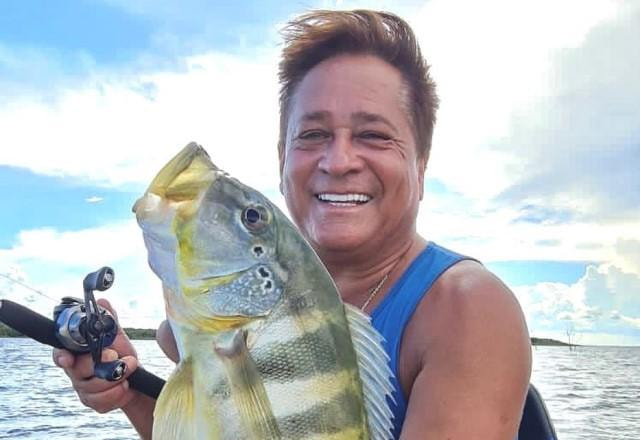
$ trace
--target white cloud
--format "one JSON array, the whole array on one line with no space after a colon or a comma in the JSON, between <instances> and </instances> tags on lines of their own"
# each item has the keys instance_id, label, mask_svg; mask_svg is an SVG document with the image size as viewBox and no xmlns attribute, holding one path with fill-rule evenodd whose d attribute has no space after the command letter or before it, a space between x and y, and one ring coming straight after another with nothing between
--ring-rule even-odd
<instances>
[{"instance_id":1,"label":"white cloud","mask_svg":"<svg viewBox=\"0 0 640 440\"><path fill-rule=\"evenodd\" d=\"M117 261L140 253L140 248L142 244L141 235L134 221L127 221L92 229L62 232L49 228L21 231L17 237L17 242L11 249L0 249L0 259L9 258L14 261L39 261L45 263L54 263L67 266L82 267L91 267L98 266L105 261Z\"/></svg>"},{"instance_id":2,"label":"white cloud","mask_svg":"<svg viewBox=\"0 0 640 440\"><path fill-rule=\"evenodd\" d=\"M633 257L638 268L637 258L630 254L623 257L618 248L626 243L633 243L640 238L640 218L610 222L588 221L529 222L516 220L521 214L517 209L509 207L495 208L486 201L448 192L442 193L427 192L418 219L418 231L427 238L448 246L457 251L474 257L486 262L513 260L542 260L615 262L620 267L630 271Z\"/></svg>"},{"instance_id":3,"label":"white cloud","mask_svg":"<svg viewBox=\"0 0 640 440\"><path fill-rule=\"evenodd\" d=\"M622 134L635 132L638 114L616 105L639 100L637 75L628 75L636 65L633 27L638 15L631 5L615 1L490 1L432 0L417 15L404 12L413 9L380 1L372 6L397 11L413 24L437 81L442 102L428 175L445 183L451 192L428 195L419 218L419 230L427 237L485 261L523 259L603 261L575 285L543 284L522 290L521 298L540 319L554 323L560 316L589 324L599 311L636 303L630 293L622 300L611 297L613 285L620 292L633 284L640 264L638 215L601 220L607 198L615 206L638 207L628 203L635 187L624 188L617 180L626 184L637 150L626 147ZM47 100L25 94L0 103L0 143L0 164L25 167L38 173L77 177L110 185L145 184L174 153L192 139L204 145L219 166L283 204L278 192L276 147L278 120L276 66L278 48L270 43L266 49L256 48L239 55L209 52L184 59L180 70L133 73L99 71L87 60L87 76L50 93ZM27 279L58 295L68 290L81 274L105 264L123 263L114 292L131 303L131 312L147 306L152 277L145 265L143 244L132 222L67 233L53 230L24 231L10 250L0 250L0 261L21 271ZM578 95L578 104L599 117L573 123L571 102ZM57 277L38 277L36 267L58 269ZM617 322L639 318L620 307ZM0 57L18 63L19 57L0 48ZM345 2L338 7L371 6L371 2ZM29 61L46 71L51 62ZM608 101L596 93L603 82ZM496 202L491 198L509 191L510 196ZM601 294L609 303L592 303ZM539 216L539 222L516 220ZM53 63L58 76L65 69ZM596 147L583 139L598 139ZM614 215L625 210L609 209ZM566 214L570 220L556 220Z\"/></svg>"},{"instance_id":4,"label":"white cloud","mask_svg":"<svg viewBox=\"0 0 640 440\"><path fill-rule=\"evenodd\" d=\"M537 99L553 93L553 55L562 49L580 46L590 30L616 16L616 3L611 1L543 1L513 2L506 0L496 0L479 2L464 0L436 0L427 3L422 12L411 20L437 83L441 104L434 140L432 175L444 180L454 188L477 197L489 197L497 194L511 183L509 168L522 152L515 144L510 151L491 152L490 147L504 138L508 134L513 114L536 103ZM473 181L467 176L478 176Z\"/></svg>"},{"instance_id":5,"label":"white cloud","mask_svg":"<svg viewBox=\"0 0 640 440\"><path fill-rule=\"evenodd\" d=\"M251 59L213 53L187 58L183 71L136 75L96 74L73 88L62 90L53 104L45 104L27 97L0 105L1 143L13 147L0 149L0 164L24 167L38 173L77 177L116 186L127 182L146 183L169 158L192 139L204 145L217 163L249 183L266 187L277 185L277 81L275 75L276 60L274 54L255 51Z\"/></svg>"},{"instance_id":6,"label":"white cloud","mask_svg":"<svg viewBox=\"0 0 640 440\"><path fill-rule=\"evenodd\" d=\"M636 329L640 330L640 318L633 318L625 316L620 316L620 319L632 326L638 328Z\"/></svg>"},{"instance_id":7,"label":"white cloud","mask_svg":"<svg viewBox=\"0 0 640 440\"><path fill-rule=\"evenodd\" d=\"M600 343L615 344L640 344L640 271L627 272L610 263L588 266L583 276L575 284L551 283L540 283L530 286L522 286L513 288L526 315L531 334L535 336L549 334L560 335L568 329L580 337L579 343L588 344ZM615 335L620 336L616 342Z\"/></svg>"},{"instance_id":8,"label":"white cloud","mask_svg":"<svg viewBox=\"0 0 640 440\"><path fill-rule=\"evenodd\" d=\"M87 198L84 200L88 203L98 203L103 201L104 200L102 197L96 196L92 196Z\"/></svg>"},{"instance_id":9,"label":"white cloud","mask_svg":"<svg viewBox=\"0 0 640 440\"><path fill-rule=\"evenodd\" d=\"M640 9L635 3L615 1L537 1L533 2L433 0L409 20L418 34L423 51L432 67L441 100L428 176L446 185L447 192L428 192L417 225L422 234L485 261L521 259L611 261L629 271L616 249L618 240L640 239L640 185L634 165L640 158L637 123L640 83L637 76L640 60L634 43L640 36Z\"/></svg>"},{"instance_id":10,"label":"white cloud","mask_svg":"<svg viewBox=\"0 0 640 440\"><path fill-rule=\"evenodd\" d=\"M394 6L387 2L343 2L337 6L347 8L361 6L387 8L404 14L415 28L426 56L433 65L442 101L429 176L438 178L454 191L460 191L460 200L428 199L419 220L420 229L427 237L462 246L461 250L486 260L547 258L603 260L611 257L612 240L632 237L638 220L625 218L604 227L597 220L568 225L512 224L521 215L522 202L500 202L497 208L490 198L537 174L535 162L555 164L555 155L545 150L544 158L516 143L509 149L492 149L512 131L513 116L528 109L545 115L549 110L538 106L540 98L557 92L553 79L554 67L563 53L581 47L596 30L621 18L619 2L518 2L498 1L482 2L433 0L419 13L409 14L416 6ZM241 55L211 52L184 59L181 70L140 73L96 72L73 86L58 91L55 101L24 97L0 104L0 142L13 147L0 150L0 163L25 167L40 173L79 177L112 185L133 182L144 185L181 146L194 139L205 146L217 164L253 187L276 196L276 202L283 206L277 192L277 162L275 150L278 122L276 66L278 48L271 44L267 49L256 48ZM559 185L547 198L531 190L528 203L538 213L571 213L591 209L585 198L576 197L567 185ZM604 247L588 249L584 242L595 235ZM581 173L586 180L594 173Z\"/></svg>"},{"instance_id":11,"label":"white cloud","mask_svg":"<svg viewBox=\"0 0 640 440\"><path fill-rule=\"evenodd\" d=\"M146 252L140 232L134 220L95 228L76 231L59 231L51 229L43 229L23 231L18 235L17 242L11 249L0 249L0 268L9 268L8 276L44 293L47 297L58 300L64 296L83 297L82 282L85 275L106 265L115 269L116 281L111 289L95 295L107 297L117 309L123 325L152 327L157 326L164 315L164 308L160 283L148 267L146 261ZM35 293L30 289L0 276L0 296L27 305L42 314L50 316L55 305L53 301Z\"/></svg>"},{"instance_id":12,"label":"white cloud","mask_svg":"<svg viewBox=\"0 0 640 440\"><path fill-rule=\"evenodd\" d=\"M627 272L631 272L636 274L640 274L640 240L624 239L617 240L615 245L616 253L616 258L614 264Z\"/></svg>"}]
</instances>

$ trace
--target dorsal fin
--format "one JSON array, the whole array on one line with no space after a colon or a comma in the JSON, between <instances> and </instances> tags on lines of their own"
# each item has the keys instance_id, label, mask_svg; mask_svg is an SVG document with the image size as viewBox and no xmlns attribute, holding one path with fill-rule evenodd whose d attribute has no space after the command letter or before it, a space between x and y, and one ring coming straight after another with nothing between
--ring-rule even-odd
<instances>
[{"instance_id":1,"label":"dorsal fin","mask_svg":"<svg viewBox=\"0 0 640 440\"><path fill-rule=\"evenodd\" d=\"M392 372L388 364L390 359L382 346L383 338L371 324L370 317L351 305L345 304L346 315L349 323L352 341L358 358L358 364L362 383L369 428L372 440L385 440L392 439L392 425L393 414L387 403L387 396L393 399L392 394L393 388L391 382Z\"/></svg>"}]
</instances>

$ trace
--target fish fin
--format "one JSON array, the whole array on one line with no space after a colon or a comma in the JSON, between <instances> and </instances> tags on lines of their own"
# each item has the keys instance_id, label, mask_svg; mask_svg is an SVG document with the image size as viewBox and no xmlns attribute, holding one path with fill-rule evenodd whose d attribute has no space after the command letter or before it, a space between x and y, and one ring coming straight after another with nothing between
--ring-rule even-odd
<instances>
[{"instance_id":1,"label":"fish fin","mask_svg":"<svg viewBox=\"0 0 640 440\"><path fill-rule=\"evenodd\" d=\"M280 439L281 435L267 394L261 377L254 361L250 355L247 345L247 330L240 330L235 333L230 347L213 347L220 357L224 366L231 390L232 395L243 424L251 434L252 439Z\"/></svg>"},{"instance_id":2,"label":"fish fin","mask_svg":"<svg viewBox=\"0 0 640 440\"><path fill-rule=\"evenodd\" d=\"M392 425L393 414L387 402L387 396L393 400L392 392L393 388L391 381L393 374L389 366L389 357L382 346L383 338L371 324L370 318L359 309L349 304L345 304L346 315L348 320L353 344L357 354L359 371L363 387L363 391L369 429L372 440L386 440L392 438Z\"/></svg>"},{"instance_id":3,"label":"fish fin","mask_svg":"<svg viewBox=\"0 0 640 440\"><path fill-rule=\"evenodd\" d=\"M187 359L178 365L163 388L157 401L154 412L153 434L152 439L157 440L196 439L197 435L194 399L193 373L191 361Z\"/></svg>"}]
</instances>

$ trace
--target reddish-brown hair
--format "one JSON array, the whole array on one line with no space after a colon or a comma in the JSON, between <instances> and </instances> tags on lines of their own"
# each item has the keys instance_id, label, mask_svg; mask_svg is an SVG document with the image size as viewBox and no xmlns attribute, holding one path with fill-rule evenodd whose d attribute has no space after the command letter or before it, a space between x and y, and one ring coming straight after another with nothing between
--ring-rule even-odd
<instances>
[{"instance_id":1,"label":"reddish-brown hair","mask_svg":"<svg viewBox=\"0 0 640 440\"><path fill-rule=\"evenodd\" d=\"M412 30L406 22L394 14L365 10L341 11L327 11L321 10L307 13L289 22L282 31L285 43L279 68L280 94L280 133L278 147L281 159L283 158L287 133L290 105L297 86L311 69L324 60L340 54L353 54L374 55L385 61L399 70L407 87L408 95L408 110L419 156L428 160L438 104L434 81L429 74L429 67L422 55L418 44Z\"/></svg>"}]
</instances>

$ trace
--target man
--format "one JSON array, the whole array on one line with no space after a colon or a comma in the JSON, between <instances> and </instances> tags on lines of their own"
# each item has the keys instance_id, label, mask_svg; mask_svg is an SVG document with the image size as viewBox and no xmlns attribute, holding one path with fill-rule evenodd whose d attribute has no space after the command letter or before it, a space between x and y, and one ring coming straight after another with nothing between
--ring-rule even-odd
<instances>
[{"instance_id":1,"label":"man","mask_svg":"<svg viewBox=\"0 0 640 440\"><path fill-rule=\"evenodd\" d=\"M416 221L437 107L435 88L409 25L394 15L367 11L335 12L313 12L292 21L285 30L286 44L280 66L281 94L281 127L279 147L282 192L293 219L333 276L343 300L371 314L374 324L384 336L395 377L395 437L405 439L513 439L516 435L528 384L531 364L529 339L522 313L512 293L479 263L442 248L416 233ZM144 438L150 438L154 401L128 389L127 383L112 384L92 378L91 363L85 356L75 359L65 352L55 351L56 364L64 367L83 403L101 412L121 407ZM123 357L132 371L137 365L133 348L123 334L105 354L107 358ZM168 325L159 327L158 341L170 358L178 358Z\"/></svg>"}]
</instances>

